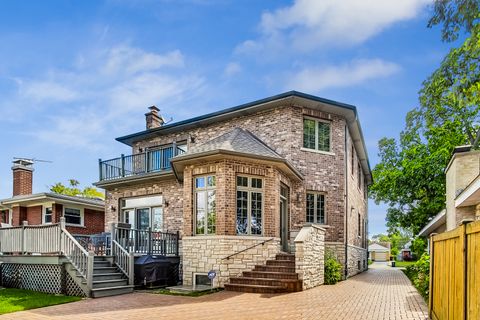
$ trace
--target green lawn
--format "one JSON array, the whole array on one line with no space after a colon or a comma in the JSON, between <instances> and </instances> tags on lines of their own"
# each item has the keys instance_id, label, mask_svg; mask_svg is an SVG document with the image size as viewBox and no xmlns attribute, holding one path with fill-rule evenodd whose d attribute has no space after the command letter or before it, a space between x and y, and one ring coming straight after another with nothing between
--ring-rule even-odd
<instances>
[{"instance_id":1,"label":"green lawn","mask_svg":"<svg viewBox=\"0 0 480 320\"><path fill-rule=\"evenodd\" d=\"M407 267L407 266L415 264L415 261L396 261L395 263L395 267Z\"/></svg>"},{"instance_id":2,"label":"green lawn","mask_svg":"<svg viewBox=\"0 0 480 320\"><path fill-rule=\"evenodd\" d=\"M0 289L0 314L4 314L19 311L43 307L71 302L81 300L81 297L76 297L59 295L55 295L20 289L9 288Z\"/></svg>"}]
</instances>

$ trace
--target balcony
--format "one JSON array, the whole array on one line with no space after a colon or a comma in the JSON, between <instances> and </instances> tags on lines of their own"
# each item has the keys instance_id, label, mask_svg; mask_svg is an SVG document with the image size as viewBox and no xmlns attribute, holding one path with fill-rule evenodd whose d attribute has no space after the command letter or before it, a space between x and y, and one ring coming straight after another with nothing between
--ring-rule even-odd
<instances>
[{"instance_id":1,"label":"balcony","mask_svg":"<svg viewBox=\"0 0 480 320\"><path fill-rule=\"evenodd\" d=\"M172 168L171 167L170 159L186 152L186 145L178 145L174 143L169 145L163 146L153 149L149 149L148 151L131 155L121 155L121 157L108 160L99 160L99 182L109 181L153 173L171 172Z\"/></svg>"}]
</instances>

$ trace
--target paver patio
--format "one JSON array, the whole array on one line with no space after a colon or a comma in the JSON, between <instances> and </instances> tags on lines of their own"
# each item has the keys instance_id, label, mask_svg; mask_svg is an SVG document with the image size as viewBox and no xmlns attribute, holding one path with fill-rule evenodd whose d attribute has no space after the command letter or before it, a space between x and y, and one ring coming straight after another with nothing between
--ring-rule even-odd
<instances>
[{"instance_id":1,"label":"paver patio","mask_svg":"<svg viewBox=\"0 0 480 320\"><path fill-rule=\"evenodd\" d=\"M96 299L90 299L68 304L4 315L1 319L143 319L277 319L360 319L365 320L386 319L419 319L423 320L427 318L427 306L402 271L379 264L373 264L370 270L333 286L322 286L302 292L279 295L251 294L225 291L201 297L183 297L140 293Z\"/></svg>"}]
</instances>

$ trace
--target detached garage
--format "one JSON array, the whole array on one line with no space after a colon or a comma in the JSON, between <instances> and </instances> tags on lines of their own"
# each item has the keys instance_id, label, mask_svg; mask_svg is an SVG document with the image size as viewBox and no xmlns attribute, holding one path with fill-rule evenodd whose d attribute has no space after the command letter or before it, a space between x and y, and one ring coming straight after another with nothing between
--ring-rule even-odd
<instances>
[{"instance_id":1,"label":"detached garage","mask_svg":"<svg viewBox=\"0 0 480 320\"><path fill-rule=\"evenodd\" d=\"M368 248L369 259L373 261L389 261L390 253L389 243L388 246L381 245L377 243L372 243Z\"/></svg>"}]
</instances>

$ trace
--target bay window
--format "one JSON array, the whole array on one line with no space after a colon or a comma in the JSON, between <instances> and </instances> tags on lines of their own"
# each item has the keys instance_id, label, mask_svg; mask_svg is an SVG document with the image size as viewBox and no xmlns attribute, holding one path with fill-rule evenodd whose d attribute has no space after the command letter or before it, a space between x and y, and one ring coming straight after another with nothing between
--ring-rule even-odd
<instances>
[{"instance_id":1,"label":"bay window","mask_svg":"<svg viewBox=\"0 0 480 320\"><path fill-rule=\"evenodd\" d=\"M204 176L194 178L195 184L194 200L195 202L195 234L199 235L206 234L216 234L216 201L215 196L216 190L216 181L215 176Z\"/></svg>"},{"instance_id":2,"label":"bay window","mask_svg":"<svg viewBox=\"0 0 480 320\"><path fill-rule=\"evenodd\" d=\"M237 209L236 226L237 234L258 235L262 235L263 211L263 180L259 178L239 176L237 178L237 188L236 193Z\"/></svg>"}]
</instances>

